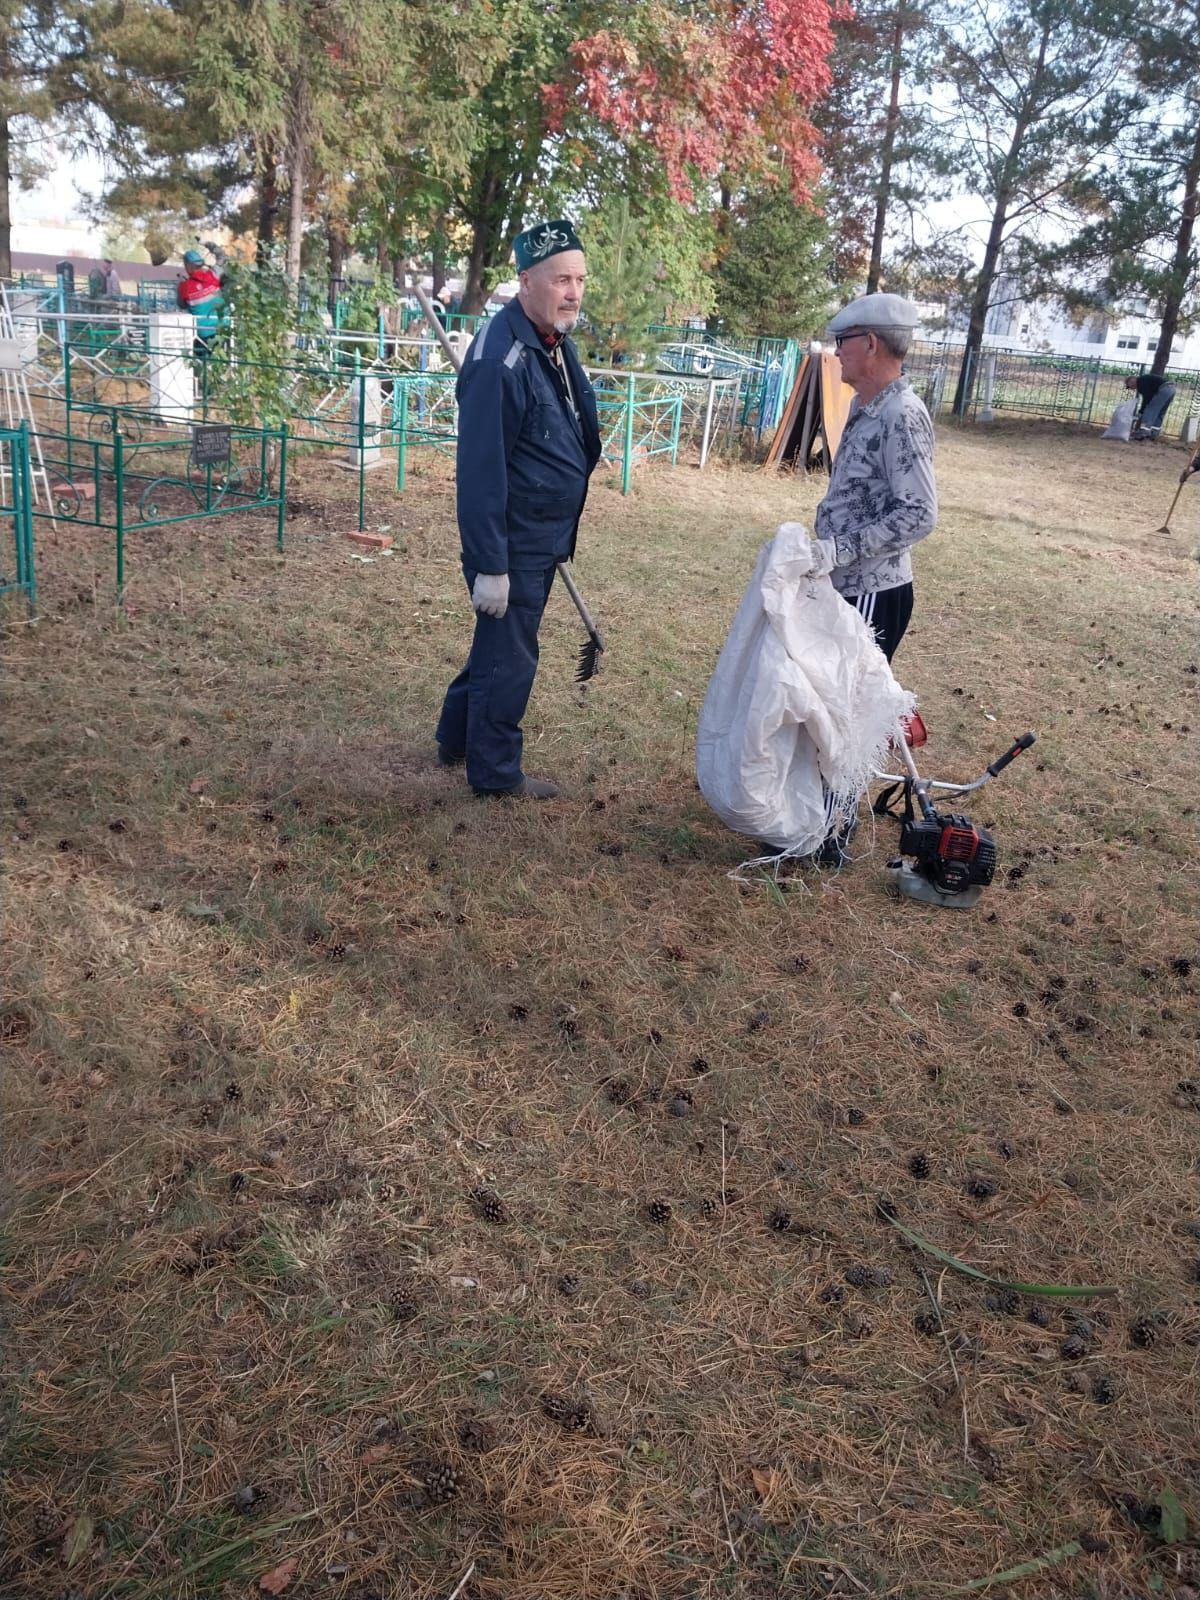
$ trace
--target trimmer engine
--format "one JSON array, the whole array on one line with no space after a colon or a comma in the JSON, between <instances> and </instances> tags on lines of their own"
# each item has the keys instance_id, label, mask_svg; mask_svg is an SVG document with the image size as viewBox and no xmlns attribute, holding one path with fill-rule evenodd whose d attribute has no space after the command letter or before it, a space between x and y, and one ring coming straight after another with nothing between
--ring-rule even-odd
<instances>
[{"instance_id":1,"label":"trimmer engine","mask_svg":"<svg viewBox=\"0 0 1200 1600\"><path fill-rule=\"evenodd\" d=\"M974 885L983 887L991 883L996 867L996 847L994 837L985 829L977 827L963 814L942 815L935 812L931 817L902 824L899 850L903 856L913 858L915 870L945 893L958 893Z\"/></svg>"},{"instance_id":2,"label":"trimmer engine","mask_svg":"<svg viewBox=\"0 0 1200 1600\"><path fill-rule=\"evenodd\" d=\"M973 783L958 785L919 777L907 739L893 741L908 771L877 799L873 808L878 815L895 814L892 805L902 791L904 807L901 817L900 857L887 864L894 893L943 907L966 908L976 903L983 888L992 883L998 858L994 836L961 813L939 813L928 796L931 789L944 789L958 796L981 787L1036 741L1034 734L1024 734Z\"/></svg>"}]
</instances>

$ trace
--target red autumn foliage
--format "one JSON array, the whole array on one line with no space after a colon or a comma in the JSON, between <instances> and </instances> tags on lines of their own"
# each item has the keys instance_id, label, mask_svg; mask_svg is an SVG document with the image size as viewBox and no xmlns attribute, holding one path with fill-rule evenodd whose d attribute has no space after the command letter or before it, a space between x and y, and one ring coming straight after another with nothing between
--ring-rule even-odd
<instances>
[{"instance_id":1,"label":"red autumn foliage","mask_svg":"<svg viewBox=\"0 0 1200 1600\"><path fill-rule=\"evenodd\" d=\"M628 10L628 25L620 31L604 28L571 46L575 76L546 90L551 132L562 131L571 110L581 103L617 135L646 142L661 158L672 196L684 202L692 200L696 177L712 179L725 171L742 177L781 163L790 173L796 199L807 199L819 170L816 133L806 112L830 87L831 20L847 11L845 0L723 0L685 15L665 0L653 0Z\"/></svg>"}]
</instances>

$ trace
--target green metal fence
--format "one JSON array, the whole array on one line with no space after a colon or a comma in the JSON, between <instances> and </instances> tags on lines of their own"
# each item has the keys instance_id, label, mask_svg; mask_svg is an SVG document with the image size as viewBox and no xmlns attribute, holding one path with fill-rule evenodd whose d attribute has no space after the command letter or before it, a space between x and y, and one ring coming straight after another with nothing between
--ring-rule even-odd
<instances>
[{"instance_id":1,"label":"green metal fence","mask_svg":"<svg viewBox=\"0 0 1200 1600\"><path fill-rule=\"evenodd\" d=\"M638 387L649 380L644 375L591 371L601 433L602 459L620 468L623 494L630 492L634 467L654 456L669 456L673 464L678 456L683 401L679 395L639 394ZM457 415L454 401L455 373L402 374L393 381L390 415L378 431L379 445L394 444L397 451L396 488L405 489L409 452L415 445L427 445L452 454L457 449Z\"/></svg>"},{"instance_id":2,"label":"green metal fence","mask_svg":"<svg viewBox=\"0 0 1200 1600\"><path fill-rule=\"evenodd\" d=\"M654 360L659 371L697 378L736 378L740 384L737 399L738 425L758 439L778 425L789 397L804 349L798 340L764 336L738 338L687 325L656 324L646 331L659 341Z\"/></svg>"},{"instance_id":3,"label":"green metal fence","mask_svg":"<svg viewBox=\"0 0 1200 1600\"><path fill-rule=\"evenodd\" d=\"M31 614L36 605L36 581L32 508L33 500L28 427L24 422L14 428L0 428L0 524L8 530L0 547L0 597L13 594L23 594Z\"/></svg>"},{"instance_id":4,"label":"green metal fence","mask_svg":"<svg viewBox=\"0 0 1200 1600\"><path fill-rule=\"evenodd\" d=\"M933 342L914 341L904 359L903 370L933 418L951 407L962 350Z\"/></svg>"},{"instance_id":5,"label":"green metal fence","mask_svg":"<svg viewBox=\"0 0 1200 1600\"><path fill-rule=\"evenodd\" d=\"M161 280L140 280L136 285L136 293L135 298L138 308L143 311L162 310L173 310L178 308L177 284Z\"/></svg>"},{"instance_id":6,"label":"green metal fence","mask_svg":"<svg viewBox=\"0 0 1200 1600\"><path fill-rule=\"evenodd\" d=\"M188 431L173 430L167 437L152 437L144 430L129 438L121 426L128 420L115 407L107 418L108 438L40 430L38 435L49 480L52 505L45 511L32 507L32 517L104 530L113 533L117 595L123 595L126 577L127 536L175 524L188 523L248 511L275 511L276 549L283 550L288 446L287 429L227 427L228 456L223 460L207 460L203 426Z\"/></svg>"},{"instance_id":7,"label":"green metal fence","mask_svg":"<svg viewBox=\"0 0 1200 1600\"><path fill-rule=\"evenodd\" d=\"M970 416L984 422L1003 415L1037 417L1096 425L1108 423L1116 406L1128 397L1124 381L1146 370L1139 364L1118 363L1099 357L1040 355L984 348L976 362ZM1169 370L1166 376L1178 392L1167 415L1167 424L1173 431L1181 428L1186 418L1200 416L1200 372Z\"/></svg>"},{"instance_id":8,"label":"green metal fence","mask_svg":"<svg viewBox=\"0 0 1200 1600\"><path fill-rule=\"evenodd\" d=\"M455 402L456 373L448 371L440 373L419 373L399 376L392 382L388 430L397 450L396 487L399 492L405 490L410 449L418 445L427 445L452 454L457 450L457 412Z\"/></svg>"},{"instance_id":9,"label":"green metal fence","mask_svg":"<svg viewBox=\"0 0 1200 1600\"><path fill-rule=\"evenodd\" d=\"M656 456L668 455L673 465L677 462L683 401L681 397L652 394L638 397L638 376L591 372L591 376L596 395L602 447L601 459L620 466L623 494L629 494L635 465Z\"/></svg>"}]
</instances>

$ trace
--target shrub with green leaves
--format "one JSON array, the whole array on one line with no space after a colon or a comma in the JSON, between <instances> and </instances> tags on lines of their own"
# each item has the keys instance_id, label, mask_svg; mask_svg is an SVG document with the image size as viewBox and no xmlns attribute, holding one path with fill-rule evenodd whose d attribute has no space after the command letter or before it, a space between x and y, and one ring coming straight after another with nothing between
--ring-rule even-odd
<instances>
[{"instance_id":1,"label":"shrub with green leaves","mask_svg":"<svg viewBox=\"0 0 1200 1600\"><path fill-rule=\"evenodd\" d=\"M295 335L321 331L322 322L315 297L303 286L299 301L285 272L281 254L266 249L255 264L229 259L222 263L226 311L210 357L209 393L235 423L279 428L297 408Z\"/></svg>"}]
</instances>

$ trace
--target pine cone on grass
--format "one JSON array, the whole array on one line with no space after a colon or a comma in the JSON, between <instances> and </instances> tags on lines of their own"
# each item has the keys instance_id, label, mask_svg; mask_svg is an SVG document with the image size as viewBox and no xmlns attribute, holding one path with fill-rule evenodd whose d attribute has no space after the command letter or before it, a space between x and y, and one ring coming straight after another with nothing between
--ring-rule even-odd
<instances>
[{"instance_id":1,"label":"pine cone on grass","mask_svg":"<svg viewBox=\"0 0 1200 1600\"><path fill-rule=\"evenodd\" d=\"M590 1405L585 1401L577 1401L563 1395L547 1392L541 1396L540 1404L543 1414L549 1419L569 1431L582 1432L587 1431L592 1427L593 1417Z\"/></svg>"},{"instance_id":2,"label":"pine cone on grass","mask_svg":"<svg viewBox=\"0 0 1200 1600\"><path fill-rule=\"evenodd\" d=\"M416 1316L419 1308L412 1284L402 1283L394 1287L389 1297L388 1304L393 1319L399 1323L410 1321Z\"/></svg>"},{"instance_id":3,"label":"pine cone on grass","mask_svg":"<svg viewBox=\"0 0 1200 1600\"><path fill-rule=\"evenodd\" d=\"M504 1202L494 1190L486 1185L476 1185L471 1192L471 1198L477 1210L484 1220L494 1225L504 1224L511 1219Z\"/></svg>"},{"instance_id":4,"label":"pine cone on grass","mask_svg":"<svg viewBox=\"0 0 1200 1600\"><path fill-rule=\"evenodd\" d=\"M431 1504L444 1504L456 1497L461 1488L461 1480L455 1469L449 1463L438 1461L430 1461L417 1469L416 1474L425 1492L426 1497Z\"/></svg>"},{"instance_id":5,"label":"pine cone on grass","mask_svg":"<svg viewBox=\"0 0 1200 1600\"><path fill-rule=\"evenodd\" d=\"M485 1418L467 1417L460 1422L457 1429L457 1436L460 1443L464 1448L481 1453L491 1450L497 1444L495 1426Z\"/></svg>"},{"instance_id":6,"label":"pine cone on grass","mask_svg":"<svg viewBox=\"0 0 1200 1600\"><path fill-rule=\"evenodd\" d=\"M1135 1320L1129 1327L1129 1336L1130 1342L1135 1348L1146 1349L1152 1348L1156 1342L1158 1335L1158 1329L1153 1318L1143 1316Z\"/></svg>"},{"instance_id":7,"label":"pine cone on grass","mask_svg":"<svg viewBox=\"0 0 1200 1600\"><path fill-rule=\"evenodd\" d=\"M887 1287L894 1281L889 1269L881 1267L872 1267L862 1264L853 1264L844 1273L845 1282L854 1287Z\"/></svg>"}]
</instances>

